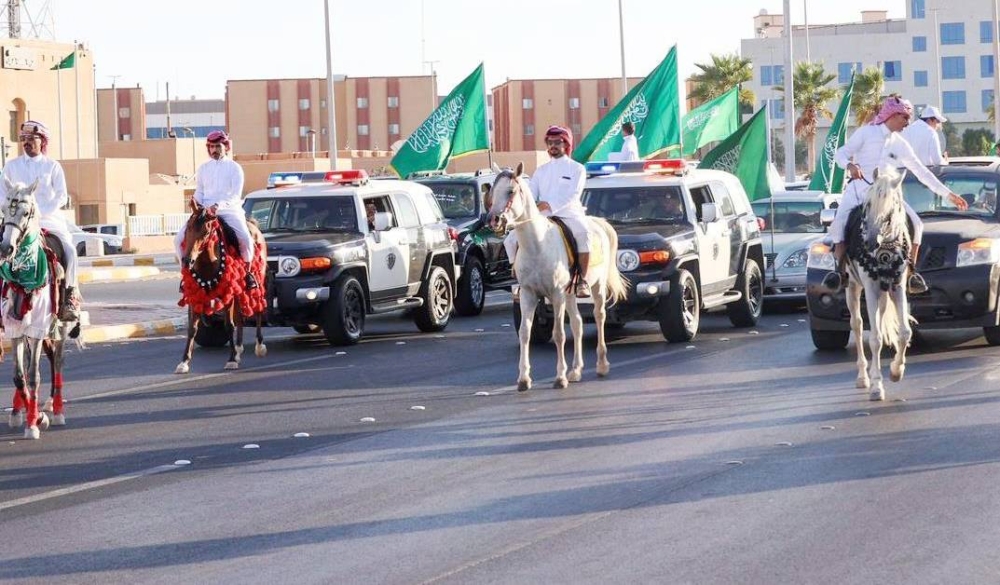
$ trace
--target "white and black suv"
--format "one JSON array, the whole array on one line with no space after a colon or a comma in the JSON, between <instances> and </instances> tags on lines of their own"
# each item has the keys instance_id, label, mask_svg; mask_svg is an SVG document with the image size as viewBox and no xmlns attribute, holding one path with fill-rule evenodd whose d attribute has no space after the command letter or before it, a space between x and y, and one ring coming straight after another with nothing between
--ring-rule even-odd
<instances>
[{"instance_id":1,"label":"white and black suv","mask_svg":"<svg viewBox=\"0 0 1000 585\"><path fill-rule=\"evenodd\" d=\"M589 215L605 218L615 229L619 239L617 267L630 282L628 297L608 309L608 324L620 326L631 320L658 321L663 336L670 342L687 342L697 335L702 311L724 305L733 326L744 327L754 326L761 315L764 285L762 271L764 260L759 225L743 187L735 176L723 171L692 169L681 160L651 160L630 162L588 163L583 202ZM533 342L549 341L552 329L551 307L547 306L537 312L532 334Z\"/></svg>"},{"instance_id":2,"label":"white and black suv","mask_svg":"<svg viewBox=\"0 0 1000 585\"><path fill-rule=\"evenodd\" d=\"M356 344L363 337L366 315L411 309L416 326L423 332L441 331L448 325L453 308L456 279L455 245L436 199L429 188L409 181L391 180L368 181L365 171L331 171L328 182L296 184L249 193L243 205L248 216L256 220L268 244L267 281L267 325L292 327L302 334L321 330L332 345ZM374 207L373 221L369 223L367 208Z\"/></svg>"}]
</instances>

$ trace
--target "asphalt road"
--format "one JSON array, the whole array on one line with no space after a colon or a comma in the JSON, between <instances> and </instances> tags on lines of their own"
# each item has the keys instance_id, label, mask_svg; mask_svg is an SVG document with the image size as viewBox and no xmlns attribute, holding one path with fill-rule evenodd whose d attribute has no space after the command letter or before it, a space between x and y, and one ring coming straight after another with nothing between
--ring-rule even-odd
<instances>
[{"instance_id":1,"label":"asphalt road","mask_svg":"<svg viewBox=\"0 0 1000 585\"><path fill-rule=\"evenodd\" d=\"M296 337L287 330L268 330L268 356L246 356L241 372L222 372L225 351L197 351L188 377L171 374L183 348L180 337L101 344L68 356L68 425L27 442L11 430L0 445L0 580L55 583L422 583L653 583L995 583L1000 581L1000 392L994 350L975 334L932 333L911 353L905 381L887 386L889 401L871 404L854 386L854 353L813 352L804 314L769 315L753 330L732 329L723 315L708 316L694 344L665 345L654 324L632 324L612 337L610 378L595 378L592 325L588 329L585 380L563 391L551 390L555 354L549 345L532 350L536 388L522 395L514 391L518 353L508 309L498 305L475 319L455 319L443 334L422 334L398 315L373 319L365 342L350 348L331 349L320 337Z\"/></svg>"}]
</instances>

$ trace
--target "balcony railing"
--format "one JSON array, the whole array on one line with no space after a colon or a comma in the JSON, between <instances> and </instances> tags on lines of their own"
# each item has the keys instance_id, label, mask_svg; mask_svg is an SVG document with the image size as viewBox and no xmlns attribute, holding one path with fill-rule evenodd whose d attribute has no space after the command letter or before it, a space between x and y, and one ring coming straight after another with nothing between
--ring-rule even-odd
<instances>
[{"instance_id":1,"label":"balcony railing","mask_svg":"<svg viewBox=\"0 0 1000 585\"><path fill-rule=\"evenodd\" d=\"M176 234L184 228L190 214L186 213L174 213L170 214L129 216L126 235L133 236L147 236L170 235Z\"/></svg>"}]
</instances>

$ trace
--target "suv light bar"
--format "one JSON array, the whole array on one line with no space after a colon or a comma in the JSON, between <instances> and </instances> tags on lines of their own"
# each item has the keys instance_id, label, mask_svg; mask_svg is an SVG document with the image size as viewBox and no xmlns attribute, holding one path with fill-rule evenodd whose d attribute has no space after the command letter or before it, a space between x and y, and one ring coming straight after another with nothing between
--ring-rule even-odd
<instances>
[{"instance_id":1,"label":"suv light bar","mask_svg":"<svg viewBox=\"0 0 1000 585\"><path fill-rule=\"evenodd\" d=\"M653 159L642 161L596 161L585 163L585 169L587 176L600 176L618 173L630 173L645 172L666 173L678 175L682 175L686 173L689 167L686 161L682 159Z\"/></svg>"},{"instance_id":2,"label":"suv light bar","mask_svg":"<svg viewBox=\"0 0 1000 585\"><path fill-rule=\"evenodd\" d=\"M354 170L330 171L325 174L324 181L343 185L344 184L361 185L368 182L368 173L363 169L358 169Z\"/></svg>"}]
</instances>

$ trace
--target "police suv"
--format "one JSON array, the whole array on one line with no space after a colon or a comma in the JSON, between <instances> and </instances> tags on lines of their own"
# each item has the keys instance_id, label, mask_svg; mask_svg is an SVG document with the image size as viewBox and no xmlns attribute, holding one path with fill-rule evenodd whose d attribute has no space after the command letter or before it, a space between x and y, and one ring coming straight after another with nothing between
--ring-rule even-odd
<instances>
[{"instance_id":1,"label":"police suv","mask_svg":"<svg viewBox=\"0 0 1000 585\"><path fill-rule=\"evenodd\" d=\"M761 315L764 286L762 271L764 260L759 225L743 187L735 176L722 171L691 168L685 161L671 159L625 162L592 162L586 164L587 178L582 199L589 215L605 218L615 229L620 239L616 265L631 284L627 299L609 308L607 323L619 326L634 320L657 321L665 339L671 342L689 342L698 333L701 311L724 306L733 325L740 327L754 326ZM550 340L553 322L550 305L539 309L532 331L533 342L544 342ZM520 323L519 304L514 302L515 323Z\"/></svg>"},{"instance_id":2,"label":"police suv","mask_svg":"<svg viewBox=\"0 0 1000 585\"><path fill-rule=\"evenodd\" d=\"M430 189L409 181L391 180L369 181L365 170L327 171L322 182L302 182L284 178L278 186L249 194L243 204L247 215L255 219L267 242L267 324L273 326L291 326L300 333L322 332L332 345L356 344L363 336L366 315L410 309L415 323L422 332L443 331L450 321L458 272L455 262L455 244L441 210Z\"/></svg>"}]
</instances>

